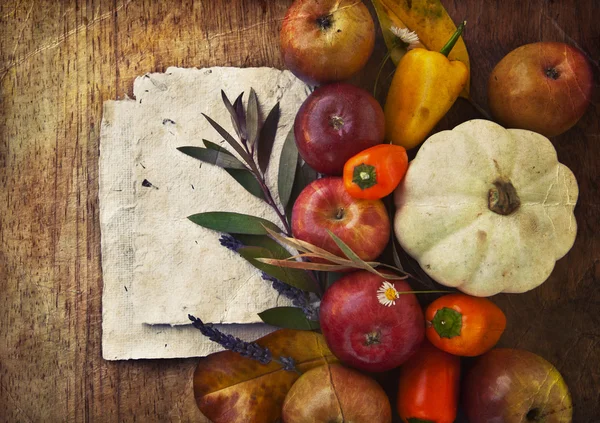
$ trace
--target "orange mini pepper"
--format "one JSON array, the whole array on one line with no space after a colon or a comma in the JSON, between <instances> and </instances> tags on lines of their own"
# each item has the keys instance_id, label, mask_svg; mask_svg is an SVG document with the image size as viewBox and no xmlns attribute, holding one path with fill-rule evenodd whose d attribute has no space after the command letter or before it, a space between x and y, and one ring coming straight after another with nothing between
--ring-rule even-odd
<instances>
[{"instance_id":1,"label":"orange mini pepper","mask_svg":"<svg viewBox=\"0 0 600 423\"><path fill-rule=\"evenodd\" d=\"M345 188L350 195L355 198L373 200L382 198L390 194L398 185L406 173L408 166L408 157L404 147L387 144L380 144L365 150L350 158L345 164L343 172L343 179Z\"/></svg>"},{"instance_id":2,"label":"orange mini pepper","mask_svg":"<svg viewBox=\"0 0 600 423\"><path fill-rule=\"evenodd\" d=\"M406 362L401 366L397 404L398 412L404 423L453 423L456 417L459 393L460 371L460 358L440 350L425 341L419 350Z\"/></svg>"},{"instance_id":3,"label":"orange mini pepper","mask_svg":"<svg viewBox=\"0 0 600 423\"><path fill-rule=\"evenodd\" d=\"M452 354L463 356L475 356L483 354L493 348L506 328L506 318L501 309L488 299L470 296L465 294L449 294L436 299L427 307L425 316L427 323L426 335L430 342L438 348Z\"/></svg>"},{"instance_id":4,"label":"orange mini pepper","mask_svg":"<svg viewBox=\"0 0 600 423\"><path fill-rule=\"evenodd\" d=\"M384 109L386 124L386 139L394 144L410 149L415 147L425 140L428 134L452 106L467 83L469 74L467 66L459 61L450 61L447 57L461 34L466 22L463 22L448 42L440 52L431 51L421 48L415 48L407 52L399 62L389 90Z\"/></svg>"}]
</instances>

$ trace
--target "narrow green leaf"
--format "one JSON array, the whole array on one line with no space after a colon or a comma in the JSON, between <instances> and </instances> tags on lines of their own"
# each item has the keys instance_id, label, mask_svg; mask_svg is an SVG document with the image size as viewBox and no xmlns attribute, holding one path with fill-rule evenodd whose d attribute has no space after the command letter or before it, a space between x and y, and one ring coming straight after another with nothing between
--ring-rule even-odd
<instances>
[{"instance_id":1,"label":"narrow green leaf","mask_svg":"<svg viewBox=\"0 0 600 423\"><path fill-rule=\"evenodd\" d=\"M270 265L257 260L259 258L273 258L273 254L268 249L260 247L243 247L238 250L239 254L255 267L269 275L291 286L307 291L316 292L316 287L310 277L305 271L296 269L289 269L278 266Z\"/></svg>"},{"instance_id":2,"label":"narrow green leaf","mask_svg":"<svg viewBox=\"0 0 600 423\"><path fill-rule=\"evenodd\" d=\"M203 227L225 233L240 234L263 235L267 234L266 228L276 231L281 231L276 225L269 221L255 216L229 212L206 212L188 216L189 220Z\"/></svg>"},{"instance_id":3,"label":"narrow green leaf","mask_svg":"<svg viewBox=\"0 0 600 423\"><path fill-rule=\"evenodd\" d=\"M291 213L295 202L298 197L304 188L312 182L317 179L318 175L317 172L305 163L301 164L299 159L298 161L294 182L289 200L286 209L286 215L290 221L291 219Z\"/></svg>"},{"instance_id":4,"label":"narrow green leaf","mask_svg":"<svg viewBox=\"0 0 600 423\"><path fill-rule=\"evenodd\" d=\"M261 128L257 144L257 157L260 170L265 173L267 169L272 151L279 122L280 112L279 103L276 103L269 113Z\"/></svg>"},{"instance_id":5,"label":"narrow green leaf","mask_svg":"<svg viewBox=\"0 0 600 423\"><path fill-rule=\"evenodd\" d=\"M246 246L252 246L265 248L271 252L273 257L277 259L285 259L291 256L290 252L278 243L266 235L251 235L239 234L235 237Z\"/></svg>"},{"instance_id":6,"label":"narrow green leaf","mask_svg":"<svg viewBox=\"0 0 600 423\"><path fill-rule=\"evenodd\" d=\"M280 200L285 209L290 198L295 176L298 160L298 151L295 140L293 126L290 130L282 148L279 165L278 182L278 189Z\"/></svg>"},{"instance_id":7,"label":"narrow green leaf","mask_svg":"<svg viewBox=\"0 0 600 423\"><path fill-rule=\"evenodd\" d=\"M232 124L239 138L243 138L244 134L241 132L241 128L236 111L234 107L229 100L227 96L223 90L221 90L221 96L224 103L230 115Z\"/></svg>"},{"instance_id":8,"label":"narrow green leaf","mask_svg":"<svg viewBox=\"0 0 600 423\"><path fill-rule=\"evenodd\" d=\"M211 149L191 146L184 146L182 147L178 147L177 150L189 156L207 163L215 165L223 168L232 169L247 169L245 165L232 155Z\"/></svg>"},{"instance_id":9,"label":"narrow green leaf","mask_svg":"<svg viewBox=\"0 0 600 423\"><path fill-rule=\"evenodd\" d=\"M266 310L258 314L262 321L265 323L282 328L301 330L313 330L320 329L320 325L318 321L308 320L304 313L300 308L294 307L274 307Z\"/></svg>"},{"instance_id":10,"label":"narrow green leaf","mask_svg":"<svg viewBox=\"0 0 600 423\"><path fill-rule=\"evenodd\" d=\"M241 186L253 195L263 200L265 199L263 191L259 183L251 172L244 167L244 169L225 169ZM223 154L235 158L232 154L220 146L207 140L203 140L205 146L209 149L221 152Z\"/></svg>"},{"instance_id":11,"label":"narrow green leaf","mask_svg":"<svg viewBox=\"0 0 600 423\"><path fill-rule=\"evenodd\" d=\"M253 195L263 200L265 199L263 190L260 185L254 176L250 171L246 170L230 169L226 169L229 174L241 185L249 192Z\"/></svg>"},{"instance_id":12,"label":"narrow green leaf","mask_svg":"<svg viewBox=\"0 0 600 423\"><path fill-rule=\"evenodd\" d=\"M258 102L256 93L253 88L251 88L248 100L248 103L246 111L246 120L247 142L251 145L257 140L259 129L259 119Z\"/></svg>"},{"instance_id":13,"label":"narrow green leaf","mask_svg":"<svg viewBox=\"0 0 600 423\"><path fill-rule=\"evenodd\" d=\"M375 274L382 275L375 270L372 266L363 260L346 244L338 237L334 233L329 230L327 230L328 233L337 245L347 257L357 265L357 267L361 268Z\"/></svg>"},{"instance_id":14,"label":"narrow green leaf","mask_svg":"<svg viewBox=\"0 0 600 423\"><path fill-rule=\"evenodd\" d=\"M223 128L216 122L208 116L203 113L202 114L208 121L213 127L224 139L242 158L247 164L251 164L252 160L248 154L240 144Z\"/></svg>"}]
</instances>

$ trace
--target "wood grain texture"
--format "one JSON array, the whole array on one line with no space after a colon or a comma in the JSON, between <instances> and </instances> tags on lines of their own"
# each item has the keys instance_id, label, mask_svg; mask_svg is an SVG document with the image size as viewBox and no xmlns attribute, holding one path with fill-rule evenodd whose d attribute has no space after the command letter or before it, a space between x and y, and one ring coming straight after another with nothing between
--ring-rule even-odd
<instances>
[{"instance_id":1,"label":"wood grain texture","mask_svg":"<svg viewBox=\"0 0 600 423\"><path fill-rule=\"evenodd\" d=\"M6 0L0 6L0 411L1 422L108 421L204 421L194 403L191 382L196 359L108 362L101 359L101 296L102 286L98 208L98 144L103 101L132 95L133 80L139 74L164 71L168 66L199 67L218 65L282 67L278 46L278 28L290 1L247 0L179 1L89 0L85 1ZM581 187L576 215L580 230L573 250L558 263L550 279L539 288L526 294L494 297L508 316L508 328L500 345L527 349L545 357L560 369L572 391L576 422L596 422L600 413L600 290L600 202L597 198L600 186L599 75L600 37L595 0L533 0L528 2L479 0L443 1L454 20L467 19L469 23L465 38L472 62L472 95L477 103L486 105L486 79L496 62L516 46L533 41L563 41L580 47L593 62L596 86L592 105L577 126L553 141L561 161L573 170ZM376 50L366 68L352 80L370 90L377 65L386 51L379 33ZM466 102L460 99L437 128L445 129L479 114ZM395 374L381 375L381 380L393 391Z\"/></svg>"}]
</instances>

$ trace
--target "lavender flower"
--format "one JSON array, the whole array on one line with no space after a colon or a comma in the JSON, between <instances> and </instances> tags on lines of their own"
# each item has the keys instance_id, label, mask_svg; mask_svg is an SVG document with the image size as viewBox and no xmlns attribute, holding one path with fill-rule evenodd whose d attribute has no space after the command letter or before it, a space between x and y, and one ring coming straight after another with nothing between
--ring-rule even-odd
<instances>
[{"instance_id":1,"label":"lavender flower","mask_svg":"<svg viewBox=\"0 0 600 423\"><path fill-rule=\"evenodd\" d=\"M229 234L223 234L219 239L220 244L230 250L237 252L240 248L244 247L244 244L234 237Z\"/></svg>"},{"instance_id":2,"label":"lavender flower","mask_svg":"<svg viewBox=\"0 0 600 423\"><path fill-rule=\"evenodd\" d=\"M278 293L291 300L293 305L302 309L302 310L306 316L313 320L315 312L314 308L309 303L306 293L299 289L291 286L263 272L262 277L263 279L272 283L272 286Z\"/></svg>"},{"instance_id":3,"label":"lavender flower","mask_svg":"<svg viewBox=\"0 0 600 423\"><path fill-rule=\"evenodd\" d=\"M262 273L262 278L267 281L271 282L274 289L283 296L292 300L293 305L302 309L303 313L311 320L318 320L318 312L310 303L306 292L291 286L263 272ZM245 245L236 238L229 234L223 234L219 239L221 245L233 251L237 251Z\"/></svg>"},{"instance_id":4,"label":"lavender flower","mask_svg":"<svg viewBox=\"0 0 600 423\"><path fill-rule=\"evenodd\" d=\"M216 328L211 324L206 324L200 319L192 315L187 315L195 328L200 330L203 335L209 337L210 340L217 343L226 349L237 353L245 357L256 360L263 364L267 364L273 361L281 364L284 370L298 372L295 366L295 360L291 357L280 357L276 359L272 357L272 354L268 348L262 347L255 342L247 342L240 339L229 334L225 334Z\"/></svg>"}]
</instances>

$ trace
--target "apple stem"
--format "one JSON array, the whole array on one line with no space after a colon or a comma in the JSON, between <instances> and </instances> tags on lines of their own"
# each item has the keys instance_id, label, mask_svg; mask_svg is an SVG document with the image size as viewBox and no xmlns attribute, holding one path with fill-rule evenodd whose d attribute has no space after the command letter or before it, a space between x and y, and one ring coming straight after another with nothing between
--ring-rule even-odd
<instances>
[{"instance_id":1,"label":"apple stem","mask_svg":"<svg viewBox=\"0 0 600 423\"><path fill-rule=\"evenodd\" d=\"M451 51L460 37L466 25L467 21L465 20L460 24L455 32L451 37L449 40L439 52L445 56L448 56Z\"/></svg>"}]
</instances>

